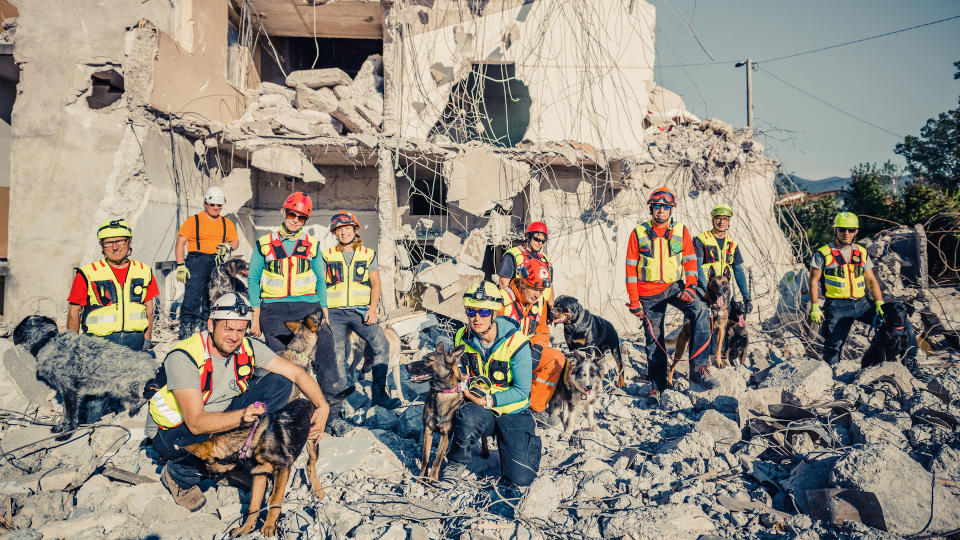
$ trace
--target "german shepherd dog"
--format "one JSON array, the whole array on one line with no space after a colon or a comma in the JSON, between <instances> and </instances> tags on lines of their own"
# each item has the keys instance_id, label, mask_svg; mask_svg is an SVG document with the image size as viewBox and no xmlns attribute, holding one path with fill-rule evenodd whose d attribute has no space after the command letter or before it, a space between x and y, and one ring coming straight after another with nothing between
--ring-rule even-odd
<instances>
[{"instance_id":1,"label":"german shepherd dog","mask_svg":"<svg viewBox=\"0 0 960 540\"><path fill-rule=\"evenodd\" d=\"M716 343L720 344L724 343L729 311L726 305L726 300L730 293L731 271L729 265L721 275L717 275L712 266L709 271L706 295L706 302L710 310L710 320L711 338ZM676 365L682 360L683 355L687 350L691 335L690 322L685 322L676 340L676 346L674 352L674 359L667 373L667 384L671 386ZM717 346L714 364L719 368L725 367L722 357L722 347Z\"/></svg>"},{"instance_id":2,"label":"german shepherd dog","mask_svg":"<svg viewBox=\"0 0 960 540\"><path fill-rule=\"evenodd\" d=\"M233 258L215 267L212 273L208 284L209 300L211 304L224 294L231 292L247 295L247 278L249 267L249 263L241 258Z\"/></svg>"},{"instance_id":3,"label":"german shepherd dog","mask_svg":"<svg viewBox=\"0 0 960 540\"><path fill-rule=\"evenodd\" d=\"M882 306L885 315L883 321L877 329L870 345L863 355L861 362L861 369L889 361L901 362L911 353L915 354L915 344L911 342L908 328L912 328L909 318L915 311L914 306L901 302L885 302Z\"/></svg>"},{"instance_id":4,"label":"german shepherd dog","mask_svg":"<svg viewBox=\"0 0 960 540\"><path fill-rule=\"evenodd\" d=\"M320 317L314 312L300 321L288 321L283 324L294 334L284 350L278 355L303 369L311 374L313 361L315 356L318 339L317 331L320 324ZM291 395L291 400L301 395L300 387L294 385Z\"/></svg>"},{"instance_id":5,"label":"german shepherd dog","mask_svg":"<svg viewBox=\"0 0 960 540\"><path fill-rule=\"evenodd\" d=\"M22 320L13 331L14 344L25 346L37 360L37 376L51 384L61 395L64 407L64 417L51 431L57 433L75 430L79 423L79 405L85 396L111 396L119 399L132 417L149 396L155 392L151 389L158 364L150 353L133 351L127 347L115 344L99 337L68 331L61 333L52 317L32 315Z\"/></svg>"},{"instance_id":6,"label":"german shepherd dog","mask_svg":"<svg viewBox=\"0 0 960 540\"><path fill-rule=\"evenodd\" d=\"M440 468L447 451L453 427L454 414L464 401L462 392L465 388L466 381L460 369L459 362L464 350L463 345L446 353L442 342L435 351L419 361L410 363L406 365L413 382L430 382L430 389L425 398L423 415L422 456L420 476L432 481L438 481ZM437 451L432 466L429 464L434 431L440 434Z\"/></svg>"},{"instance_id":7,"label":"german shepherd dog","mask_svg":"<svg viewBox=\"0 0 960 540\"><path fill-rule=\"evenodd\" d=\"M739 365L745 365L747 349L749 342L748 332L746 326L746 312L744 302L740 301L732 301L730 304L730 315L728 319L726 334L726 341L723 348L724 352L724 356L730 364Z\"/></svg>"},{"instance_id":8,"label":"german shepherd dog","mask_svg":"<svg viewBox=\"0 0 960 540\"><path fill-rule=\"evenodd\" d=\"M566 295L557 297L551 311L554 317L553 322L563 322L565 342L571 351L575 351L587 348L594 348L599 350L601 356L608 351L615 357L618 374L616 385L620 387L625 386L622 356L619 336L614 327L608 320L592 314L581 305L576 298Z\"/></svg>"},{"instance_id":9,"label":"german shepherd dog","mask_svg":"<svg viewBox=\"0 0 960 540\"><path fill-rule=\"evenodd\" d=\"M209 471L218 474L226 473L241 465L249 468L253 478L250 501L246 518L242 525L230 531L231 536L240 536L251 532L256 525L267 482L266 475L273 474L273 490L268 500L269 510L260 533L268 537L277 535L276 523L279 517L287 482L294 462L305 446L308 452L307 476L311 491L318 500L325 495L315 470L318 453L316 445L307 441L311 418L316 408L310 400L300 398L289 403L281 409L261 416L252 425L244 425L223 433L216 434L203 442L183 447L202 460ZM247 455L243 456L245 448Z\"/></svg>"},{"instance_id":10,"label":"german shepherd dog","mask_svg":"<svg viewBox=\"0 0 960 540\"><path fill-rule=\"evenodd\" d=\"M574 431L582 414L586 413L589 431L596 431L597 427L594 415L596 406L603 383L600 361L604 355L597 347L574 351L566 356L566 363L563 375L549 403L550 416L559 418L565 425L564 433L568 435Z\"/></svg>"}]
</instances>

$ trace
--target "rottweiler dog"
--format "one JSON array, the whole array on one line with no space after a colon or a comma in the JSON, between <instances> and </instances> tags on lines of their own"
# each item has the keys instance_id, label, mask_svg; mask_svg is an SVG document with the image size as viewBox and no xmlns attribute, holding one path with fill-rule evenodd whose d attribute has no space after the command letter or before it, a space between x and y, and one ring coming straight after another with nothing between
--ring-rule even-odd
<instances>
[{"instance_id":1,"label":"rottweiler dog","mask_svg":"<svg viewBox=\"0 0 960 540\"><path fill-rule=\"evenodd\" d=\"M619 336L613 325L608 320L592 314L581 305L577 299L571 296L562 295L556 298L552 311L553 323L562 322L564 330L565 343L572 352L587 348L596 348L602 355L609 352L614 356L617 368L617 387L625 387L623 362Z\"/></svg>"},{"instance_id":2,"label":"rottweiler dog","mask_svg":"<svg viewBox=\"0 0 960 540\"><path fill-rule=\"evenodd\" d=\"M884 319L877 329L875 335L861 360L861 369L889 361L903 362L904 358L911 353L915 354L917 344L912 338L912 328L909 318L915 311L913 306L903 302L896 301L883 303Z\"/></svg>"},{"instance_id":3,"label":"rottweiler dog","mask_svg":"<svg viewBox=\"0 0 960 540\"><path fill-rule=\"evenodd\" d=\"M316 474L317 448L313 442L308 443L311 419L316 407L311 401L301 398L290 402L280 410L263 415L251 425L243 425L226 432L214 435L203 442L183 447L202 460L210 472L218 474L226 473L241 465L248 466L253 477L250 502L245 522L240 526L230 531L231 536L240 536L251 532L255 528L266 487L266 474L273 474L273 490L268 500L269 510L260 533L268 537L277 535L276 523L279 517L287 482L294 462L305 446L308 452L307 476L311 491L316 498L322 498L324 493Z\"/></svg>"},{"instance_id":4,"label":"rottweiler dog","mask_svg":"<svg viewBox=\"0 0 960 540\"><path fill-rule=\"evenodd\" d=\"M728 319L726 334L726 341L723 348L724 352L724 357L732 364L734 359L738 365L745 365L746 354L749 341L748 332L746 326L746 312L744 302L740 301L734 301L730 303L730 315Z\"/></svg>"},{"instance_id":5,"label":"rottweiler dog","mask_svg":"<svg viewBox=\"0 0 960 540\"><path fill-rule=\"evenodd\" d=\"M707 287L705 300L710 310L710 317L711 339L716 339L715 343L723 343L729 316L726 300L730 294L731 270L729 265L722 274L717 274L711 266L709 271ZM682 360L683 355L687 350L691 334L689 322L685 322L676 340L676 346L674 352L674 359L667 372L667 383L671 386L676 365ZM714 363L719 369L725 366L722 357L722 347L717 347Z\"/></svg>"}]
</instances>

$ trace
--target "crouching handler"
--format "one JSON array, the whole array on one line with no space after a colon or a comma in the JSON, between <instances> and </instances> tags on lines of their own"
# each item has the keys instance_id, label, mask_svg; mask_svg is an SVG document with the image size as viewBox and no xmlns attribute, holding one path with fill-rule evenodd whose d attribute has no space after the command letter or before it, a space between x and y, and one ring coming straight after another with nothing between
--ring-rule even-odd
<instances>
[{"instance_id":1,"label":"crouching handler","mask_svg":"<svg viewBox=\"0 0 960 540\"><path fill-rule=\"evenodd\" d=\"M504 290L505 304L501 314L511 318L519 324L521 332L530 338L532 357L533 379L531 384L530 407L533 411L541 412L545 410L561 376L565 365L565 356L558 350L550 347L550 332L547 322L549 310L544 293L551 285L551 272L546 263L533 259L528 259L517 269L518 277L512 279L508 289Z\"/></svg>"},{"instance_id":2,"label":"crouching handler","mask_svg":"<svg viewBox=\"0 0 960 540\"><path fill-rule=\"evenodd\" d=\"M500 290L492 282L478 281L464 292L463 303L469 321L467 326L459 330L455 338L455 345L466 348L460 360L465 365L470 387L463 392L466 403L455 413L452 446L444 479L455 480L462 478L476 446L481 438L496 435L501 465L502 479L519 486L531 485L538 471L541 455L541 440L535 433L535 421L528 407L531 383L532 359L529 338L520 331L519 323L504 316L495 317L503 302Z\"/></svg>"},{"instance_id":3,"label":"crouching handler","mask_svg":"<svg viewBox=\"0 0 960 540\"><path fill-rule=\"evenodd\" d=\"M255 421L262 413L280 410L288 401L294 383L317 407L311 421L309 439L314 440L323 434L329 410L327 403L317 383L306 371L278 356L262 342L244 337L251 320L252 307L244 297L235 293L228 293L217 300L212 306L206 329L180 342L165 358L163 366L167 383L150 399L150 414L147 420L147 434L160 427L153 439L153 448L165 462L160 479L178 504L194 512L202 507L206 500L198 486L204 476L202 462L181 447L205 441L213 434L227 431ZM254 367L260 367L269 372L265 376L252 378Z\"/></svg>"}]
</instances>

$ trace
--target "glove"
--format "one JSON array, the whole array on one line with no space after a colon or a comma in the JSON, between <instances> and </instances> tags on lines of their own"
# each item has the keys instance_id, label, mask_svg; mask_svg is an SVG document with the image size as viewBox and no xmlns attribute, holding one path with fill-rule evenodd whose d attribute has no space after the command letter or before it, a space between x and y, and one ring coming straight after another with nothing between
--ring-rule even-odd
<instances>
[{"instance_id":1,"label":"glove","mask_svg":"<svg viewBox=\"0 0 960 540\"><path fill-rule=\"evenodd\" d=\"M232 253L232 249L228 243L223 243L217 246L215 258L215 264L220 265L228 259Z\"/></svg>"},{"instance_id":2,"label":"glove","mask_svg":"<svg viewBox=\"0 0 960 540\"><path fill-rule=\"evenodd\" d=\"M811 306L809 317L811 322L815 324L821 324L823 319L823 314L818 304L814 303Z\"/></svg>"},{"instance_id":3,"label":"glove","mask_svg":"<svg viewBox=\"0 0 960 540\"><path fill-rule=\"evenodd\" d=\"M744 301L744 309L746 314L747 314L751 313L753 308L752 301L750 298L746 298L742 301Z\"/></svg>"},{"instance_id":4,"label":"glove","mask_svg":"<svg viewBox=\"0 0 960 540\"><path fill-rule=\"evenodd\" d=\"M153 342L149 339L145 339L141 348L141 351L147 351L151 348L153 347Z\"/></svg>"},{"instance_id":5,"label":"glove","mask_svg":"<svg viewBox=\"0 0 960 540\"><path fill-rule=\"evenodd\" d=\"M680 294L680 299L688 303L692 303L699 297L696 286L692 285L688 285Z\"/></svg>"},{"instance_id":6,"label":"glove","mask_svg":"<svg viewBox=\"0 0 960 540\"><path fill-rule=\"evenodd\" d=\"M185 264L181 263L177 265L175 273L176 280L181 283L185 283L190 277L190 273Z\"/></svg>"},{"instance_id":7,"label":"glove","mask_svg":"<svg viewBox=\"0 0 960 540\"><path fill-rule=\"evenodd\" d=\"M884 317L885 315L883 310L882 307L883 302L881 301L876 301L875 304L876 312L878 316Z\"/></svg>"},{"instance_id":8,"label":"glove","mask_svg":"<svg viewBox=\"0 0 960 540\"><path fill-rule=\"evenodd\" d=\"M631 314L632 314L641 320L645 317L645 313L641 303L637 302L638 303L630 303L626 304Z\"/></svg>"}]
</instances>

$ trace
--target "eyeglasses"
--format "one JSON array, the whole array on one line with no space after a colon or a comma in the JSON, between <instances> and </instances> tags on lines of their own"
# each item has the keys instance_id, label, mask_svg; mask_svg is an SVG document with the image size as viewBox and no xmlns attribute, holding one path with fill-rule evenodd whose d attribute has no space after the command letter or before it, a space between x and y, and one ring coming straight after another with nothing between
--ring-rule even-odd
<instances>
[{"instance_id":1,"label":"eyeglasses","mask_svg":"<svg viewBox=\"0 0 960 540\"><path fill-rule=\"evenodd\" d=\"M288 211L286 214L286 219L293 219L302 223L306 222L308 218L307 216Z\"/></svg>"},{"instance_id":2,"label":"eyeglasses","mask_svg":"<svg viewBox=\"0 0 960 540\"><path fill-rule=\"evenodd\" d=\"M651 204L651 209L655 211L658 210L668 210L672 208L672 206L667 204Z\"/></svg>"},{"instance_id":3,"label":"eyeglasses","mask_svg":"<svg viewBox=\"0 0 960 540\"><path fill-rule=\"evenodd\" d=\"M837 231L841 233L855 233L859 230L856 228L837 228Z\"/></svg>"},{"instance_id":4,"label":"eyeglasses","mask_svg":"<svg viewBox=\"0 0 960 540\"><path fill-rule=\"evenodd\" d=\"M474 317L478 315L481 317L488 317L492 315L493 310L487 308L477 309L470 308L466 308L466 315L469 317Z\"/></svg>"},{"instance_id":5,"label":"eyeglasses","mask_svg":"<svg viewBox=\"0 0 960 540\"><path fill-rule=\"evenodd\" d=\"M204 203L208 206L214 208L222 208L223 204L220 204Z\"/></svg>"},{"instance_id":6,"label":"eyeglasses","mask_svg":"<svg viewBox=\"0 0 960 540\"><path fill-rule=\"evenodd\" d=\"M531 241L535 241L539 243L545 243L547 240L547 238L543 236L539 236L533 235L535 236L531 236Z\"/></svg>"},{"instance_id":7,"label":"eyeglasses","mask_svg":"<svg viewBox=\"0 0 960 540\"><path fill-rule=\"evenodd\" d=\"M103 241L101 246L108 247L116 247L121 246L127 243L130 240L125 238L123 239L108 241Z\"/></svg>"}]
</instances>

